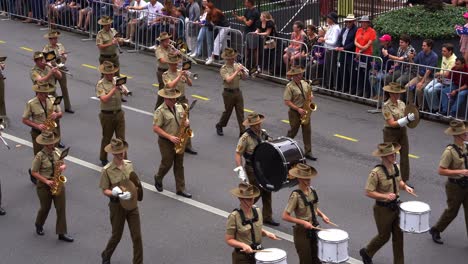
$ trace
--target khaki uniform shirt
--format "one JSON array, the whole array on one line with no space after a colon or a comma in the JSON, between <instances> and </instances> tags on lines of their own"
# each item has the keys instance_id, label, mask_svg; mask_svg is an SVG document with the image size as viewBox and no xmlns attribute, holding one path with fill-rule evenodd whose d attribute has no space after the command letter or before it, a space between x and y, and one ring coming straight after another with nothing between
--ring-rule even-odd
<instances>
[{"instance_id":1,"label":"khaki uniform shirt","mask_svg":"<svg viewBox=\"0 0 468 264\"><path fill-rule=\"evenodd\" d=\"M292 194L290 195L288 203L286 207L285 211L291 215L292 215L293 211L296 217L296 218L310 222L312 222L312 216L311 211L309 206L305 205L300 195L296 192L292 192ZM310 202L318 198L314 196L314 195L312 191L310 191L309 195L306 196L307 201ZM314 204L314 213L317 214L318 202Z\"/></svg>"},{"instance_id":2,"label":"khaki uniform shirt","mask_svg":"<svg viewBox=\"0 0 468 264\"><path fill-rule=\"evenodd\" d=\"M236 70L237 69L233 66L230 66L225 64L225 65L222 66L220 70L220 74L223 80L223 87L233 89L241 87L239 83L241 78L238 74L230 83L226 83L226 79L233 74Z\"/></svg>"},{"instance_id":3,"label":"khaki uniform shirt","mask_svg":"<svg viewBox=\"0 0 468 264\"><path fill-rule=\"evenodd\" d=\"M99 186L102 189L111 189L119 184L121 181L130 179L130 175L134 170L132 162L128 160L124 160L122 169L116 166L114 162L111 162L104 166L101 175Z\"/></svg>"},{"instance_id":4,"label":"khaki uniform shirt","mask_svg":"<svg viewBox=\"0 0 468 264\"><path fill-rule=\"evenodd\" d=\"M392 118L396 121L397 120L404 117L405 109L406 108L405 103L400 100L399 99L395 105L390 99L385 102L383 107L382 108L382 113L384 117L385 121L386 121ZM385 122L385 127L392 127L386 123L388 122Z\"/></svg>"},{"instance_id":5,"label":"khaki uniform shirt","mask_svg":"<svg viewBox=\"0 0 468 264\"><path fill-rule=\"evenodd\" d=\"M242 225L242 221L239 212L233 211L228 217L226 227L226 234L234 237L238 241L250 245L254 243L252 243L251 228L251 224ZM253 227L254 225L255 239L256 239L255 243L261 244L262 235L263 219L260 208L253 207L253 209L257 210L258 216L258 221L254 222ZM253 218L253 211L252 216Z\"/></svg>"},{"instance_id":6,"label":"khaki uniform shirt","mask_svg":"<svg viewBox=\"0 0 468 264\"><path fill-rule=\"evenodd\" d=\"M49 154L44 149L37 153L32 163L31 170L33 172L37 172L42 176L47 178L48 179L52 179L54 170L52 162L53 161L55 165L59 158L60 158L61 152L59 149L55 148L53 152Z\"/></svg>"},{"instance_id":7,"label":"khaki uniform shirt","mask_svg":"<svg viewBox=\"0 0 468 264\"><path fill-rule=\"evenodd\" d=\"M283 99L286 100L290 101L295 105L298 107L302 108L304 104L305 98L310 89L311 92L311 88L307 82L303 80L301 80L302 87L303 91L303 93L302 93L300 88L299 87L294 81L290 81L286 86L283 96Z\"/></svg>"},{"instance_id":8,"label":"khaki uniform shirt","mask_svg":"<svg viewBox=\"0 0 468 264\"><path fill-rule=\"evenodd\" d=\"M248 132L244 132L241 137L240 137L236 148L236 152L242 155L245 153L252 155L255 149L258 144L258 141L254 138L250 136ZM262 141L265 140L266 135L264 134L263 130L262 130L259 137ZM267 139L270 140L270 138Z\"/></svg>"},{"instance_id":9,"label":"khaki uniform shirt","mask_svg":"<svg viewBox=\"0 0 468 264\"><path fill-rule=\"evenodd\" d=\"M448 168L446 169L454 170L465 169L465 166L463 157L459 157L459 156L456 150L451 146L447 146L442 155L440 160L439 167ZM462 148L461 146L461 153L466 155L467 151L467 150L465 145L464 144ZM450 178L457 179L459 179L463 177L461 176L450 176Z\"/></svg>"},{"instance_id":10,"label":"khaki uniform shirt","mask_svg":"<svg viewBox=\"0 0 468 264\"><path fill-rule=\"evenodd\" d=\"M36 64L31 70L30 77L32 81L33 84L35 84L37 79L45 76L50 73L50 68L46 66L44 69L39 68ZM55 86L56 84L56 79L53 73L47 81L52 85Z\"/></svg>"},{"instance_id":11,"label":"khaki uniform shirt","mask_svg":"<svg viewBox=\"0 0 468 264\"><path fill-rule=\"evenodd\" d=\"M181 123L184 112L184 108L179 104L175 104L175 111L174 115L165 103L162 103L154 113L153 118L153 124L163 129L167 133L174 136L178 133L179 127Z\"/></svg>"},{"instance_id":12,"label":"khaki uniform shirt","mask_svg":"<svg viewBox=\"0 0 468 264\"><path fill-rule=\"evenodd\" d=\"M162 58L166 61L168 61L168 54L170 53L171 49L169 46L166 50L162 45L160 45L156 48L155 53L155 55L157 63L157 67L160 69L167 70L169 69L169 65L166 63L161 63L160 60Z\"/></svg>"},{"instance_id":13,"label":"khaki uniform shirt","mask_svg":"<svg viewBox=\"0 0 468 264\"><path fill-rule=\"evenodd\" d=\"M178 69L176 73L172 72L169 70L163 73L162 78L163 76L163 81L165 85L166 88L168 84L168 83L172 81L177 78L177 77L180 73L182 71ZM181 92L181 96L185 96L185 80L184 82L182 78L180 80L174 88L180 91Z\"/></svg>"},{"instance_id":14,"label":"khaki uniform shirt","mask_svg":"<svg viewBox=\"0 0 468 264\"><path fill-rule=\"evenodd\" d=\"M47 115L51 113L52 111L57 113L62 111L59 105L53 105L53 103L55 99L52 95L49 95L44 106L45 108L46 106L47 113L45 112L43 107L42 107L41 103L37 97L32 98L34 99L29 100L25 107L22 117L26 119L30 119L30 117L33 122L40 124L44 123L47 117Z\"/></svg>"},{"instance_id":15,"label":"khaki uniform shirt","mask_svg":"<svg viewBox=\"0 0 468 264\"><path fill-rule=\"evenodd\" d=\"M113 39L117 32L114 28L111 28L108 32L103 29L99 31L96 37L96 45L108 44L108 43L112 42ZM104 49L99 49L100 54L103 55L118 55L117 52L117 47L116 45L112 45Z\"/></svg>"},{"instance_id":16,"label":"khaki uniform shirt","mask_svg":"<svg viewBox=\"0 0 468 264\"><path fill-rule=\"evenodd\" d=\"M101 110L111 111L120 110L122 102L121 101L122 95L121 93L118 89L112 96L109 101L105 103L101 101L100 102L100 106ZM100 80L99 80L96 86L96 95L98 98L107 94L110 92L114 85L112 81L108 81L108 80L104 78Z\"/></svg>"},{"instance_id":17,"label":"khaki uniform shirt","mask_svg":"<svg viewBox=\"0 0 468 264\"><path fill-rule=\"evenodd\" d=\"M65 48L64 48L63 44L59 43L57 43L55 47L51 47L53 46L50 44L45 45L42 51L43 52L47 52L54 51L57 58L59 62L64 63L65 63L65 59L60 55L65 52Z\"/></svg>"},{"instance_id":18,"label":"khaki uniform shirt","mask_svg":"<svg viewBox=\"0 0 468 264\"><path fill-rule=\"evenodd\" d=\"M370 192L376 192L384 194L389 193L394 193L393 183L393 179L388 179L381 167L376 167L369 174L365 189ZM396 195L399 195L399 184L402 179L401 176L395 177L396 189ZM393 166L388 172L392 176L395 172Z\"/></svg>"}]
</instances>

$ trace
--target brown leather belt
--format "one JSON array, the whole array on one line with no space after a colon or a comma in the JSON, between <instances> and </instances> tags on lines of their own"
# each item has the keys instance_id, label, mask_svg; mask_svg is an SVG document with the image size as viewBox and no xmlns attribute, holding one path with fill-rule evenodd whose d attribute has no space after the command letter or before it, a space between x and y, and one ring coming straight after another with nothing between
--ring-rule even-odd
<instances>
[{"instance_id":1,"label":"brown leather belt","mask_svg":"<svg viewBox=\"0 0 468 264\"><path fill-rule=\"evenodd\" d=\"M112 55L100 54L101 57L106 58L113 58L117 56L117 54Z\"/></svg>"},{"instance_id":2,"label":"brown leather belt","mask_svg":"<svg viewBox=\"0 0 468 264\"><path fill-rule=\"evenodd\" d=\"M241 90L238 88L224 88L224 91L234 93L234 92L238 92Z\"/></svg>"},{"instance_id":3,"label":"brown leather belt","mask_svg":"<svg viewBox=\"0 0 468 264\"><path fill-rule=\"evenodd\" d=\"M121 110L121 109L117 110L101 110L101 113L108 114L116 114L122 111Z\"/></svg>"}]
</instances>

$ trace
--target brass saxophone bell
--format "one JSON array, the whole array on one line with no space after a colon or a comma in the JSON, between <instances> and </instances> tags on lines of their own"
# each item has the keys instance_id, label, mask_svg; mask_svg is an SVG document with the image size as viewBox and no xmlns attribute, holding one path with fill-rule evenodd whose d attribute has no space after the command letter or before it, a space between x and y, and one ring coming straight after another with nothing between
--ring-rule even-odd
<instances>
[{"instance_id":1,"label":"brass saxophone bell","mask_svg":"<svg viewBox=\"0 0 468 264\"><path fill-rule=\"evenodd\" d=\"M313 113L314 112L316 111L318 107L316 103L312 103L311 102L310 107Z\"/></svg>"}]
</instances>

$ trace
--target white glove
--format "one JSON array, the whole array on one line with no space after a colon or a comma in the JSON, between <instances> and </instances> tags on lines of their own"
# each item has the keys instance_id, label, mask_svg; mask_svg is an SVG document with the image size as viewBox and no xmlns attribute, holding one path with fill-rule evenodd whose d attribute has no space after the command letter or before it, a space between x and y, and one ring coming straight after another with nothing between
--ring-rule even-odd
<instances>
[{"instance_id":1,"label":"white glove","mask_svg":"<svg viewBox=\"0 0 468 264\"><path fill-rule=\"evenodd\" d=\"M120 195L122 192L121 188L117 186L113 188L112 191L112 195L116 197Z\"/></svg>"},{"instance_id":2,"label":"white glove","mask_svg":"<svg viewBox=\"0 0 468 264\"><path fill-rule=\"evenodd\" d=\"M119 198L123 200L127 200L131 199L131 193L127 191L123 192L123 193L119 195Z\"/></svg>"},{"instance_id":3,"label":"white glove","mask_svg":"<svg viewBox=\"0 0 468 264\"><path fill-rule=\"evenodd\" d=\"M408 120L410 121L414 121L415 120L415 116L414 113L409 113L407 116Z\"/></svg>"},{"instance_id":4,"label":"white glove","mask_svg":"<svg viewBox=\"0 0 468 264\"><path fill-rule=\"evenodd\" d=\"M407 116L404 117L399 119L398 118L397 123L398 123L400 127L402 127L406 126L409 122L409 120Z\"/></svg>"},{"instance_id":5,"label":"white glove","mask_svg":"<svg viewBox=\"0 0 468 264\"><path fill-rule=\"evenodd\" d=\"M234 169L234 172L236 172L238 177L241 181L247 182L246 174L244 168L241 166L239 166Z\"/></svg>"}]
</instances>

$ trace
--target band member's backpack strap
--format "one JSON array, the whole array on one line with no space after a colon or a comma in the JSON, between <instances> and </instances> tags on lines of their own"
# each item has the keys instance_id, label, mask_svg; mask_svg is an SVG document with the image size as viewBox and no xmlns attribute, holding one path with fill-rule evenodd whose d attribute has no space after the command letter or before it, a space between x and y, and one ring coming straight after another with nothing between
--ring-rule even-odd
<instances>
[{"instance_id":1,"label":"band member's backpack strap","mask_svg":"<svg viewBox=\"0 0 468 264\"><path fill-rule=\"evenodd\" d=\"M318 203L319 200L316 192L314 189L310 188L314 196L314 200L313 200L309 202L306 197L304 193L299 189L294 190L293 192L295 192L299 194L304 204L310 208L312 216L312 223L314 226L318 226L319 224L314 208L314 204Z\"/></svg>"},{"instance_id":2,"label":"band member's backpack strap","mask_svg":"<svg viewBox=\"0 0 468 264\"><path fill-rule=\"evenodd\" d=\"M253 218L251 219L246 219L245 216L244 212L240 209L236 209L233 211L237 211L241 217L242 225L249 225L251 226L250 233L251 231L252 246L255 245L255 247L256 247L256 240L254 226L253 224L259 220L258 211L257 213L257 208L253 207ZM259 248L252 248L253 249L255 250Z\"/></svg>"},{"instance_id":3,"label":"band member's backpack strap","mask_svg":"<svg viewBox=\"0 0 468 264\"><path fill-rule=\"evenodd\" d=\"M459 156L459 158L463 158L464 160L465 169L468 169L468 161L467 154L463 154L461 149L455 144L450 144L447 146L452 146L455 150Z\"/></svg>"},{"instance_id":4,"label":"band member's backpack strap","mask_svg":"<svg viewBox=\"0 0 468 264\"><path fill-rule=\"evenodd\" d=\"M379 164L375 166L375 168L380 167L384 172L387 178L388 179L392 179L393 191L396 196L397 192L396 178L395 180L395 178L401 175L400 174L397 164L393 164L395 173L396 174L390 175L386 167L382 164ZM397 200L399 197L399 195L397 195Z\"/></svg>"}]
</instances>

